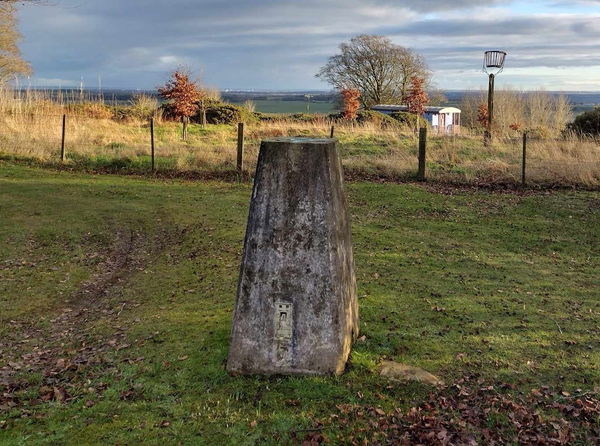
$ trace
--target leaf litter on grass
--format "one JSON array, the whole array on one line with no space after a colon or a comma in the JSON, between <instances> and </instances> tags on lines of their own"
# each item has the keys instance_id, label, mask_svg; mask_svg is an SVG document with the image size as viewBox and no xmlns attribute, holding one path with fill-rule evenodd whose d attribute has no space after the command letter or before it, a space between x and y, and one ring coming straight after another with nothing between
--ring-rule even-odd
<instances>
[{"instance_id":1,"label":"leaf litter on grass","mask_svg":"<svg viewBox=\"0 0 600 446\"><path fill-rule=\"evenodd\" d=\"M341 404L337 406L337 412L324 419L314 420L314 427L302 440L302 444L308 446L332 443L354 445L423 445L427 446L490 445L518 444L535 446L579 444L583 445L600 444L600 400L597 392L579 394L575 395L546 386L532 390L527 394L515 391L514 386L507 384L490 384L474 375L467 375L451 386L431 392L424 402L405 411L398 408L388 411L371 405Z\"/></svg>"}]
</instances>

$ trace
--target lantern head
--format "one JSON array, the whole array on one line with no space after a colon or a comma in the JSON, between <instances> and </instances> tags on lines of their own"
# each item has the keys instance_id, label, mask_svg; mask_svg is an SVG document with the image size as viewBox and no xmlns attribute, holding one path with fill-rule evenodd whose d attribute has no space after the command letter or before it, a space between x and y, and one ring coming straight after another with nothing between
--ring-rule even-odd
<instances>
[{"instance_id":1,"label":"lantern head","mask_svg":"<svg viewBox=\"0 0 600 446\"><path fill-rule=\"evenodd\" d=\"M505 51L493 50L495 51L485 51L484 58L483 71L489 74L498 74L503 71L505 61L507 54Z\"/></svg>"}]
</instances>

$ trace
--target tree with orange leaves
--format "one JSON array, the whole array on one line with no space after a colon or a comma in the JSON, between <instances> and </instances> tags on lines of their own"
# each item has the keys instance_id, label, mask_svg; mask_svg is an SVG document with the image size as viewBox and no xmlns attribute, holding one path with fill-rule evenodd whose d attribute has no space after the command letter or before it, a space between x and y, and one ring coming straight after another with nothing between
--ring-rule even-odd
<instances>
[{"instance_id":1,"label":"tree with orange leaves","mask_svg":"<svg viewBox=\"0 0 600 446\"><path fill-rule=\"evenodd\" d=\"M425 80L420 77L415 76L412 77L408 94L406 98L406 103L409 112L422 116L425 111L425 107L429 100L428 95L424 89Z\"/></svg>"},{"instance_id":2,"label":"tree with orange leaves","mask_svg":"<svg viewBox=\"0 0 600 446\"><path fill-rule=\"evenodd\" d=\"M21 37L17 28L17 9L13 2L0 1L0 85L17 76L28 75L31 73L31 68L28 62L23 59L18 44Z\"/></svg>"},{"instance_id":3,"label":"tree with orange leaves","mask_svg":"<svg viewBox=\"0 0 600 446\"><path fill-rule=\"evenodd\" d=\"M416 122L418 127L419 118L424 114L426 105L428 103L429 99L428 95L424 89L425 79L414 75L411 79L408 94L406 98L406 104L408 108L408 112L416 114Z\"/></svg>"},{"instance_id":4,"label":"tree with orange leaves","mask_svg":"<svg viewBox=\"0 0 600 446\"><path fill-rule=\"evenodd\" d=\"M482 127L487 129L489 117L488 106L485 104L479 104L478 109L477 120Z\"/></svg>"},{"instance_id":5,"label":"tree with orange leaves","mask_svg":"<svg viewBox=\"0 0 600 446\"><path fill-rule=\"evenodd\" d=\"M175 116L183 121L183 132L182 136L184 140L187 139L187 127L190 117L194 115L198 110L198 102L202 99L204 94L201 89L198 81L191 79L191 74L189 70L182 68L178 68L164 86L158 89L159 94L164 98L170 101L172 112Z\"/></svg>"},{"instance_id":6,"label":"tree with orange leaves","mask_svg":"<svg viewBox=\"0 0 600 446\"><path fill-rule=\"evenodd\" d=\"M522 124L518 122L513 122L513 123L509 125L509 128L514 131L517 132L519 132L522 128Z\"/></svg>"},{"instance_id":7,"label":"tree with orange leaves","mask_svg":"<svg viewBox=\"0 0 600 446\"><path fill-rule=\"evenodd\" d=\"M340 91L342 98L342 114L345 119L352 120L356 119L358 110L360 106L360 91L357 89L347 88Z\"/></svg>"}]
</instances>

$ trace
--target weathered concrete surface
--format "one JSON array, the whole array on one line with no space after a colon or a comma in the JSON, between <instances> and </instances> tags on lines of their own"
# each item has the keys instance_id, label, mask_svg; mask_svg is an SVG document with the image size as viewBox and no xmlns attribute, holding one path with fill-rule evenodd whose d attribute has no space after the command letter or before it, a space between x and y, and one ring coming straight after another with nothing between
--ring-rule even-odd
<instances>
[{"instance_id":1,"label":"weathered concrete surface","mask_svg":"<svg viewBox=\"0 0 600 446\"><path fill-rule=\"evenodd\" d=\"M341 162L334 139L278 138L262 142L258 162L248 222L238 290L227 369L232 374L342 374L354 339L358 333L358 310L349 218L343 184Z\"/></svg>"}]
</instances>

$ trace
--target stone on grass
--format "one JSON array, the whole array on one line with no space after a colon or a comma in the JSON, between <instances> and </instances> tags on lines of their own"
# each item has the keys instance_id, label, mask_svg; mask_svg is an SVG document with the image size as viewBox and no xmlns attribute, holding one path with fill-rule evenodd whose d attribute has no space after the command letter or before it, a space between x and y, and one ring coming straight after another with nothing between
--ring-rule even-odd
<instances>
[{"instance_id":1,"label":"stone on grass","mask_svg":"<svg viewBox=\"0 0 600 446\"><path fill-rule=\"evenodd\" d=\"M278 138L262 142L260 150L251 202L234 316L227 370L233 374L292 374L309 375L342 374L353 342L358 333L358 309L349 218L343 185L342 166L334 139Z\"/></svg>"},{"instance_id":2,"label":"stone on grass","mask_svg":"<svg viewBox=\"0 0 600 446\"><path fill-rule=\"evenodd\" d=\"M380 375L396 381L414 381L436 386L443 386L444 382L439 378L432 374L420 368L391 361L383 361L380 370Z\"/></svg>"}]
</instances>

